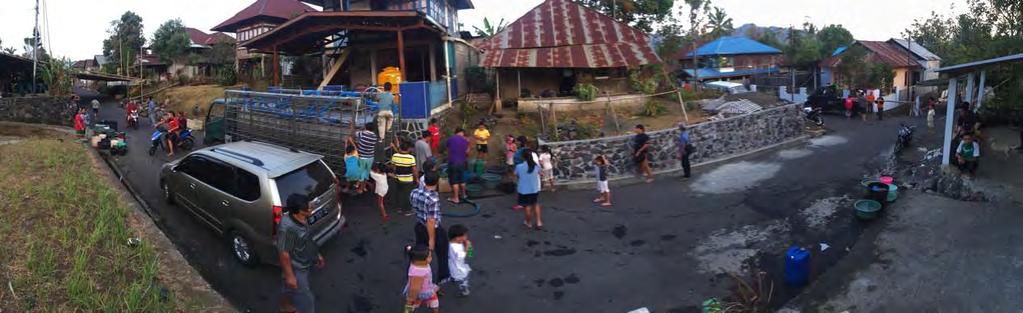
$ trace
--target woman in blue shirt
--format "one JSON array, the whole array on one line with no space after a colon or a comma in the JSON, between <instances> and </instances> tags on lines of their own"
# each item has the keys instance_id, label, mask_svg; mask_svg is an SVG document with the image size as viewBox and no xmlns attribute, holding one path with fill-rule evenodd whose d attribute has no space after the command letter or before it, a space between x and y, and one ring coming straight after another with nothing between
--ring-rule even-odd
<instances>
[{"instance_id":1,"label":"woman in blue shirt","mask_svg":"<svg viewBox=\"0 0 1023 313\"><path fill-rule=\"evenodd\" d=\"M680 123L679 128L680 132L678 146L682 169L684 174L683 177L685 178L689 178L691 174L690 154L691 154L692 147L690 139L690 136L684 123Z\"/></svg>"},{"instance_id":2,"label":"woman in blue shirt","mask_svg":"<svg viewBox=\"0 0 1023 313\"><path fill-rule=\"evenodd\" d=\"M524 207L525 218L523 223L527 229L533 227L533 212L535 209L535 227L538 231L542 229L541 207L538 203L538 196L541 189L539 176L541 170L533 157L525 157L522 163L516 165L514 172L518 180L517 182L518 204ZM527 149L522 153L527 156L534 154L532 150Z\"/></svg>"}]
</instances>

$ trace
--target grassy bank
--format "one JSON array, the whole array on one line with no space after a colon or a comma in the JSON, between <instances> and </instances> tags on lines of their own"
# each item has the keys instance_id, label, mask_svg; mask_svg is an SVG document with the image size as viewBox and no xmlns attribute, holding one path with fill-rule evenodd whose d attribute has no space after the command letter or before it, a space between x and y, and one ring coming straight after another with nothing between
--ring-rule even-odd
<instances>
[{"instance_id":1,"label":"grassy bank","mask_svg":"<svg viewBox=\"0 0 1023 313\"><path fill-rule=\"evenodd\" d=\"M129 228L127 220L130 210L120 199L117 192L97 170L82 145L69 139L57 140L50 138L29 138L17 143L0 145L0 197L0 238L4 239L0 247L0 311L25 312L165 312L174 310L173 297L157 282L158 254L146 241L129 243L137 234Z\"/></svg>"}]
</instances>

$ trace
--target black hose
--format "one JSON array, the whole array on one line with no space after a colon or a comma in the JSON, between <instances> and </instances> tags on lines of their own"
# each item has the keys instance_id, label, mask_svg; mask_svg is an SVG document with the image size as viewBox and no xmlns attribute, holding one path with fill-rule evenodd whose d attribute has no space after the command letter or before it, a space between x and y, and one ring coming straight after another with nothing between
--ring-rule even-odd
<instances>
[{"instance_id":1,"label":"black hose","mask_svg":"<svg viewBox=\"0 0 1023 313\"><path fill-rule=\"evenodd\" d=\"M473 206L473 209L467 212L441 212L442 216L446 217L463 218L472 217L477 215L481 212L480 205L466 198L462 198L459 204L468 204Z\"/></svg>"}]
</instances>

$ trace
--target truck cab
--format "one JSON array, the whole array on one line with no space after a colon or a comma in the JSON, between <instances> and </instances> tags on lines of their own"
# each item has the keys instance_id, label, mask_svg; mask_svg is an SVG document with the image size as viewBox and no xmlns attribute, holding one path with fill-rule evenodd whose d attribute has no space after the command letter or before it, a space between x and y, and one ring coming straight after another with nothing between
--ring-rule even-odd
<instances>
[{"instance_id":1,"label":"truck cab","mask_svg":"<svg viewBox=\"0 0 1023 313\"><path fill-rule=\"evenodd\" d=\"M210 106L204 121L204 138L203 143L207 146L225 143L226 141L225 134L225 105L226 101L223 99L216 99Z\"/></svg>"},{"instance_id":2,"label":"truck cab","mask_svg":"<svg viewBox=\"0 0 1023 313\"><path fill-rule=\"evenodd\" d=\"M845 112L844 103L844 99L835 86L826 86L818 89L806 99L805 106L816 108L820 108L824 111L837 112Z\"/></svg>"}]
</instances>

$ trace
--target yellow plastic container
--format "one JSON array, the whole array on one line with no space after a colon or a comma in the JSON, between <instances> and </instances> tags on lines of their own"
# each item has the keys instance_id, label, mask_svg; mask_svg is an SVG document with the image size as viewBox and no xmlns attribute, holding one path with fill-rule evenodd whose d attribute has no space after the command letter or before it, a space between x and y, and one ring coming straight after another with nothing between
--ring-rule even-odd
<instances>
[{"instance_id":1,"label":"yellow plastic container","mask_svg":"<svg viewBox=\"0 0 1023 313\"><path fill-rule=\"evenodd\" d=\"M377 81L377 85L383 92L383 86L385 83L389 83L392 85L391 92L394 96L395 103L400 103L400 84L402 81L401 72L399 68L391 66L385 68L378 74Z\"/></svg>"}]
</instances>

